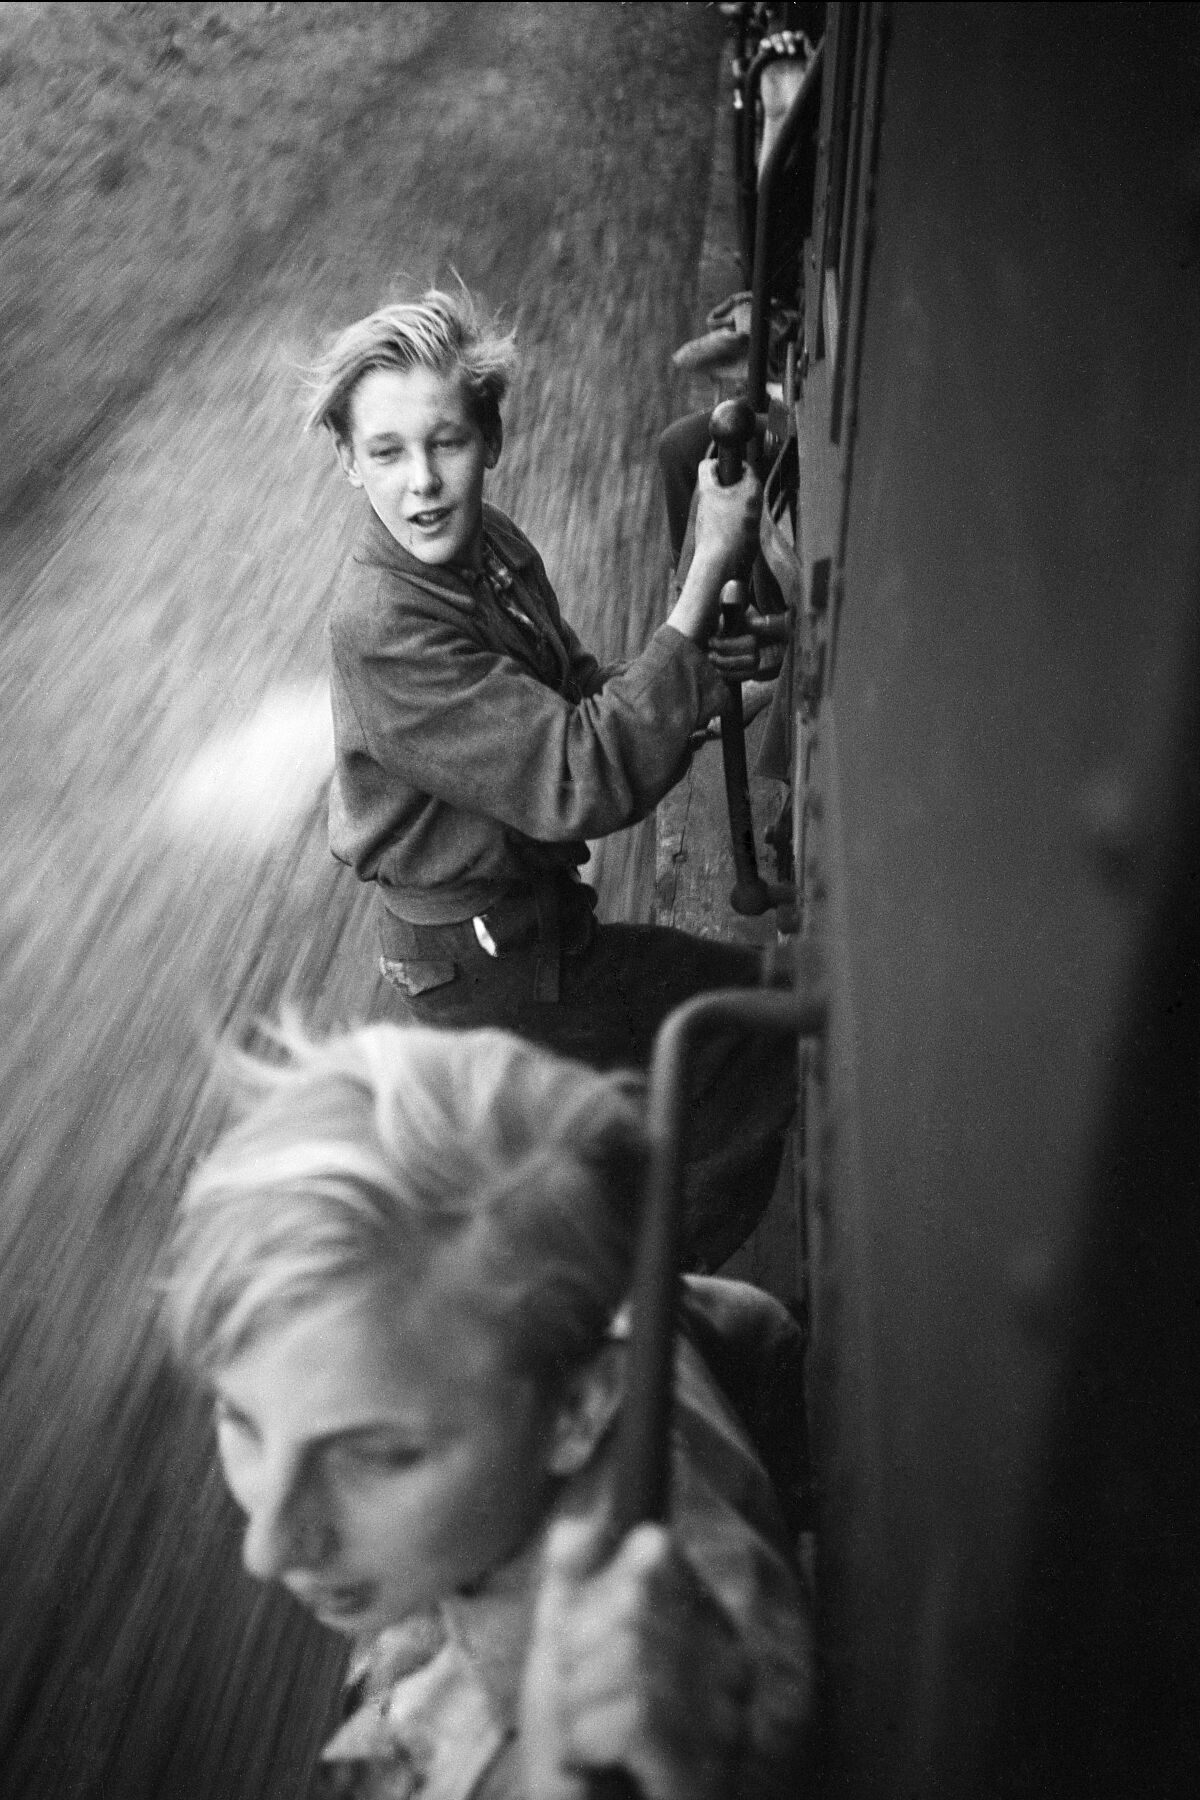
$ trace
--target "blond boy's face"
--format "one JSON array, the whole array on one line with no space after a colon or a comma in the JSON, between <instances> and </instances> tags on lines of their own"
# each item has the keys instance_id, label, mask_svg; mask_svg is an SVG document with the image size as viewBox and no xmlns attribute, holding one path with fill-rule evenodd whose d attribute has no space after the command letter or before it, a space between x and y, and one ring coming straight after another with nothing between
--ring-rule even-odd
<instances>
[{"instance_id":1,"label":"blond boy's face","mask_svg":"<svg viewBox=\"0 0 1200 1800\"><path fill-rule=\"evenodd\" d=\"M267 1332L221 1369L214 1383L219 1454L226 1482L246 1517L243 1561L252 1576L279 1581L323 1623L356 1636L371 1634L476 1581L510 1558L530 1538L547 1506L552 1485L546 1462L551 1408L530 1378L513 1374L500 1363L494 1338L436 1283L400 1305L376 1289L335 1294Z\"/></svg>"},{"instance_id":2,"label":"blond boy's face","mask_svg":"<svg viewBox=\"0 0 1200 1800\"><path fill-rule=\"evenodd\" d=\"M363 489L374 511L391 535L418 560L432 566L456 563L477 566L482 546L482 509L485 472L498 462L499 444L489 444L469 410L461 378L418 367L408 370L374 369L358 382L351 401L351 442L338 445L340 461L351 483Z\"/></svg>"}]
</instances>

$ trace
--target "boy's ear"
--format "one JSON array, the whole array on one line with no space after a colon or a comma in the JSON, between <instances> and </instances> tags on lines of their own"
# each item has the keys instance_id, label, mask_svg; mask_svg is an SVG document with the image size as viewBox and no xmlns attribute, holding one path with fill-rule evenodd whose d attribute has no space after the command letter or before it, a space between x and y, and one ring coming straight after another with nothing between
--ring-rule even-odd
<instances>
[{"instance_id":1,"label":"boy's ear","mask_svg":"<svg viewBox=\"0 0 1200 1800\"><path fill-rule=\"evenodd\" d=\"M612 1424L624 1396L626 1346L617 1342L606 1342L590 1361L567 1378L559 1397L546 1456L547 1471L553 1476L564 1477L577 1473L587 1464Z\"/></svg>"},{"instance_id":2,"label":"boy's ear","mask_svg":"<svg viewBox=\"0 0 1200 1800\"><path fill-rule=\"evenodd\" d=\"M503 422L497 421L494 431L485 437L485 450L484 467L489 470L495 468L499 462L503 446Z\"/></svg>"},{"instance_id":3,"label":"boy's ear","mask_svg":"<svg viewBox=\"0 0 1200 1800\"><path fill-rule=\"evenodd\" d=\"M361 476L357 470L352 444L347 439L337 438L335 442L336 451L343 472L352 486L359 487L363 486Z\"/></svg>"}]
</instances>

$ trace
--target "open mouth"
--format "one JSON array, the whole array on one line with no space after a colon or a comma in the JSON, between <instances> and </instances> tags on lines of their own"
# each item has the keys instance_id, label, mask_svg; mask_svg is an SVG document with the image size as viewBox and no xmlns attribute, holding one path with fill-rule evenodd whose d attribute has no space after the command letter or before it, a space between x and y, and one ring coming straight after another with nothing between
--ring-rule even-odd
<instances>
[{"instance_id":1,"label":"open mouth","mask_svg":"<svg viewBox=\"0 0 1200 1800\"><path fill-rule=\"evenodd\" d=\"M437 530L449 517L452 509L448 507L429 509L410 516L409 523L419 530L426 531Z\"/></svg>"},{"instance_id":2,"label":"open mouth","mask_svg":"<svg viewBox=\"0 0 1200 1800\"><path fill-rule=\"evenodd\" d=\"M355 1618L371 1605L374 1589L368 1582L341 1586L292 1587L293 1596L307 1609L319 1618L329 1620L343 1620Z\"/></svg>"}]
</instances>

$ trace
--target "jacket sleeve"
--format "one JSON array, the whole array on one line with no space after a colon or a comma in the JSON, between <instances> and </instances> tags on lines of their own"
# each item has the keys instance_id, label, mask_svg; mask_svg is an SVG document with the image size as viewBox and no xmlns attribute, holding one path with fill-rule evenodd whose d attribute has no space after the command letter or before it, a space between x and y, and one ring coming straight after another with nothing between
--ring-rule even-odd
<instances>
[{"instance_id":1,"label":"jacket sleeve","mask_svg":"<svg viewBox=\"0 0 1200 1800\"><path fill-rule=\"evenodd\" d=\"M577 704L567 701L512 658L482 646L466 626L403 595L384 577L378 582L371 605L331 621L331 649L371 759L418 791L493 818L531 838L551 842L606 835L644 817L680 777L688 761L688 736L718 709L722 686L700 648L668 626L660 627L643 653Z\"/></svg>"},{"instance_id":2,"label":"jacket sleeve","mask_svg":"<svg viewBox=\"0 0 1200 1800\"><path fill-rule=\"evenodd\" d=\"M532 573L543 605L549 613L568 653L571 671L583 695L590 696L599 693L610 679L624 670L629 665L625 660L602 666L595 656L583 646L578 636L563 615L557 596L540 557L535 554Z\"/></svg>"},{"instance_id":3,"label":"jacket sleeve","mask_svg":"<svg viewBox=\"0 0 1200 1800\"><path fill-rule=\"evenodd\" d=\"M592 654L582 644L571 626L560 614L560 630L570 661L571 672L584 696L589 697L600 693L608 680L628 666L624 663L602 666Z\"/></svg>"}]
</instances>

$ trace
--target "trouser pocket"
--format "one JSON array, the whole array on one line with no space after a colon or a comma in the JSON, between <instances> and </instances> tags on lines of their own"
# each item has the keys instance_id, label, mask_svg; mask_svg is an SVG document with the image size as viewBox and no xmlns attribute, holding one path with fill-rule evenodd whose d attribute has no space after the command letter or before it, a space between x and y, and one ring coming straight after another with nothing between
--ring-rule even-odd
<instances>
[{"instance_id":1,"label":"trouser pocket","mask_svg":"<svg viewBox=\"0 0 1200 1800\"><path fill-rule=\"evenodd\" d=\"M457 978L458 972L457 964L451 959L426 957L420 958L393 959L381 956L379 960L380 972L389 984L407 997L412 998L449 984Z\"/></svg>"}]
</instances>

